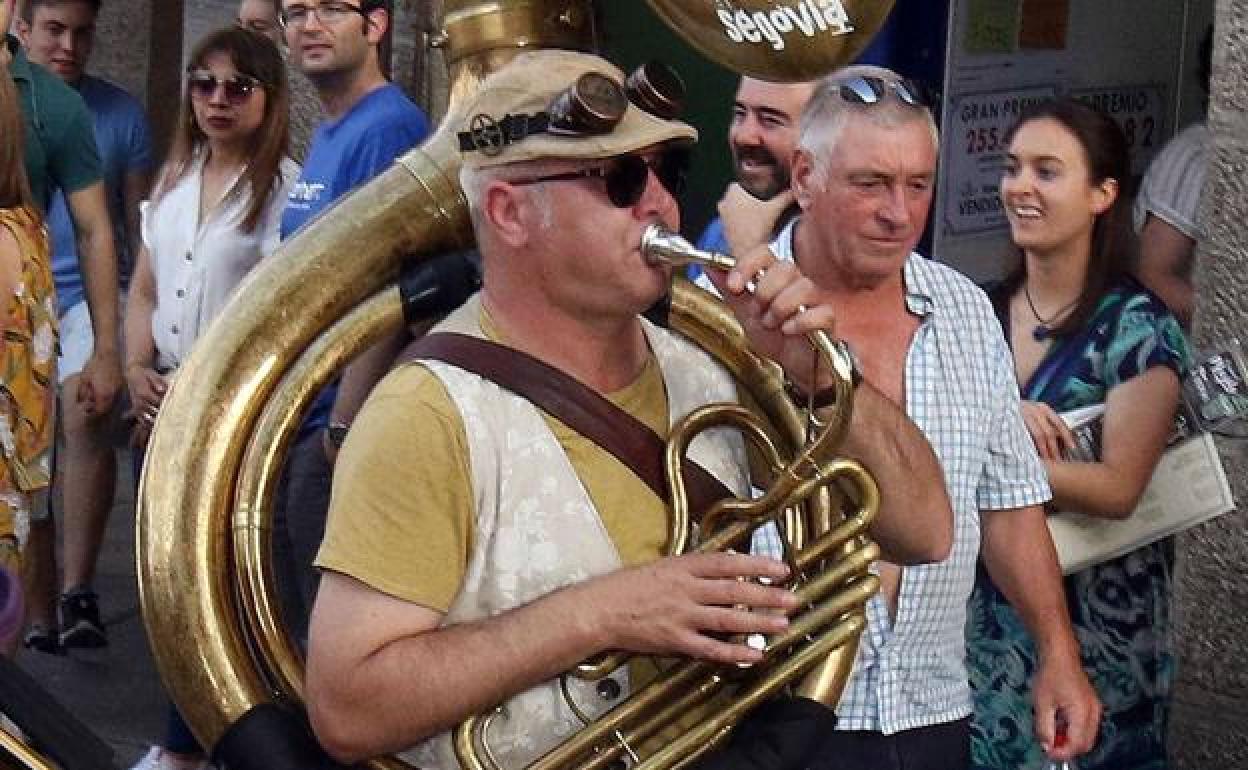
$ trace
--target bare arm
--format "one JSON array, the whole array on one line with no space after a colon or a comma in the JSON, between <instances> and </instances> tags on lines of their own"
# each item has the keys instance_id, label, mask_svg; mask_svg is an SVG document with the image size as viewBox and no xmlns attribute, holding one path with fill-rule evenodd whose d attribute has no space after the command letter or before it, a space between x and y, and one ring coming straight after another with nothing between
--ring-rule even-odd
<instances>
[{"instance_id":1,"label":"bare arm","mask_svg":"<svg viewBox=\"0 0 1248 770\"><path fill-rule=\"evenodd\" d=\"M125 344L126 354L125 377L131 400L131 416L137 420L134 438L137 444L145 443L152 418L162 402L166 387L165 379L155 371L155 345L152 332L152 318L157 300L155 277L150 254L146 246L140 246L131 283L125 318Z\"/></svg>"},{"instance_id":2,"label":"bare arm","mask_svg":"<svg viewBox=\"0 0 1248 770\"><path fill-rule=\"evenodd\" d=\"M396 357L410 339L408 330L401 330L381 340L355 358L344 370L331 412L330 421L350 425L372 389L391 368ZM325 438L323 442L323 448L332 464L338 450Z\"/></svg>"},{"instance_id":3,"label":"bare arm","mask_svg":"<svg viewBox=\"0 0 1248 770\"><path fill-rule=\"evenodd\" d=\"M142 244L140 232L140 203L147 198L150 188L151 178L147 171L138 170L125 173L123 185L123 199L125 216L124 229L124 241L127 245L130 254L137 255Z\"/></svg>"},{"instance_id":4,"label":"bare arm","mask_svg":"<svg viewBox=\"0 0 1248 770\"><path fill-rule=\"evenodd\" d=\"M1052 458L1045 460L1056 505L1060 508L1108 518L1125 518L1132 513L1151 477L1173 425L1173 412L1178 402L1179 382L1176 374L1169 368L1157 366L1113 388L1107 398L1102 437L1102 456L1099 462L1068 462Z\"/></svg>"},{"instance_id":5,"label":"bare arm","mask_svg":"<svg viewBox=\"0 0 1248 770\"><path fill-rule=\"evenodd\" d=\"M840 452L860 462L875 480L880 492L879 512L869 531L881 549L883 559L896 564L907 565L939 561L948 557L953 541L953 514L941 467L933 449L918 428L901 409L867 382L862 382L855 390L851 425Z\"/></svg>"},{"instance_id":6,"label":"bare arm","mask_svg":"<svg viewBox=\"0 0 1248 770\"><path fill-rule=\"evenodd\" d=\"M88 412L101 413L108 409L121 383L121 366L118 347L118 269L112 230L109 219L104 183L100 181L66 195L67 206L74 226L84 285L94 336L93 354L84 368L77 398L88 403Z\"/></svg>"},{"instance_id":7,"label":"bare arm","mask_svg":"<svg viewBox=\"0 0 1248 770\"><path fill-rule=\"evenodd\" d=\"M1192 271L1195 241L1164 220L1150 213L1139 235L1140 258L1137 272L1139 279L1162 299L1186 329L1191 326L1194 298Z\"/></svg>"},{"instance_id":8,"label":"bare arm","mask_svg":"<svg viewBox=\"0 0 1248 770\"><path fill-rule=\"evenodd\" d=\"M736 579L741 575L782 579L787 572L782 563L760 557L721 553L682 556L616 572L559 590L533 602L488 619L439 628L442 616L432 610L385 595L345 575L324 572L311 619L307 688L310 717L320 742L339 760L348 762L408 748L428 737L560 673L594 654L611 649L702 658L729 663L757 660L758 654L746 646L715 639L710 632L775 633L788 623L783 616L741 607L792 609L796 600L788 591Z\"/></svg>"},{"instance_id":9,"label":"bare arm","mask_svg":"<svg viewBox=\"0 0 1248 770\"><path fill-rule=\"evenodd\" d=\"M723 233L731 254L744 254L758 247L767 245L772 240L772 234L784 212L794 201L793 193L786 189L769 200L759 200L734 181L727 188L717 207L723 229Z\"/></svg>"},{"instance_id":10,"label":"bare arm","mask_svg":"<svg viewBox=\"0 0 1248 770\"><path fill-rule=\"evenodd\" d=\"M152 367L155 361L155 347L151 323L157 299L155 278L150 253L146 246L140 245L132 278L125 317L124 334L127 372L132 366Z\"/></svg>"},{"instance_id":11,"label":"bare arm","mask_svg":"<svg viewBox=\"0 0 1248 770\"><path fill-rule=\"evenodd\" d=\"M981 557L990 577L1020 616L1037 646L1040 664L1033 680L1035 733L1049 755L1058 759L1070 759L1089 750L1096 738L1101 710L1099 701L1082 669L1079 648L1070 623L1058 561L1041 506L982 512L981 517L982 538ZM1066 722L1068 743L1059 749L1053 745L1059 713Z\"/></svg>"}]
</instances>

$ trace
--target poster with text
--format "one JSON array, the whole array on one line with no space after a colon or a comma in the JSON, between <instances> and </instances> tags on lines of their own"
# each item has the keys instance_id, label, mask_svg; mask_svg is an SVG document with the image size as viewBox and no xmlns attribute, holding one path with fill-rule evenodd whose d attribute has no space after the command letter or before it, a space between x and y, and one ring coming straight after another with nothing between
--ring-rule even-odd
<instances>
[{"instance_id":1,"label":"poster with text","mask_svg":"<svg viewBox=\"0 0 1248 770\"><path fill-rule=\"evenodd\" d=\"M1164 142L1166 112L1169 107L1164 88L1158 85L1124 85L1081 88L1069 92L1072 97L1099 109L1113 117L1123 131L1131 155L1132 175L1141 176Z\"/></svg>"}]
</instances>

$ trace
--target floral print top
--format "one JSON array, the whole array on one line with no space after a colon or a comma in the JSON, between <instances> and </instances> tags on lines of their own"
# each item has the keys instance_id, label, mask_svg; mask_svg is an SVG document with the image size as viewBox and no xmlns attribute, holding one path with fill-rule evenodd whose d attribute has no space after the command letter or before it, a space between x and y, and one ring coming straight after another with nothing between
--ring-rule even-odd
<instances>
[{"instance_id":1,"label":"floral print top","mask_svg":"<svg viewBox=\"0 0 1248 770\"><path fill-rule=\"evenodd\" d=\"M15 517L28 514L32 494L47 487L50 482L50 458L54 432L55 406L55 375L58 337L55 295L48 255L47 235L39 217L30 208L0 209L0 226L11 232L17 241L21 255L22 275L13 296L0 297L0 312L4 313L3 331L4 343L0 351L0 537L14 535Z\"/></svg>"}]
</instances>

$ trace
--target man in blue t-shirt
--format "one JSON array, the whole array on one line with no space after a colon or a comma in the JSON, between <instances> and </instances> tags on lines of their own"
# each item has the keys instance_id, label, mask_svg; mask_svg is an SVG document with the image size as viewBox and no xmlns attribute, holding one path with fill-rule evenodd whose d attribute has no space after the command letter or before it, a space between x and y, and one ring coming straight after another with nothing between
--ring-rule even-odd
<instances>
[{"instance_id":1,"label":"man in blue t-shirt","mask_svg":"<svg viewBox=\"0 0 1248 770\"><path fill-rule=\"evenodd\" d=\"M57 190L50 199L47 221L51 237L53 271L59 308L61 353L57 364L65 451L58 459L57 472L64 503L63 556L58 643L63 646L100 646L107 641L91 586L106 521L114 500L116 469L113 410L96 411L77 396L84 369L96 348L76 230L64 190ZM138 204L147 192L152 164L150 134L141 104L119 87L83 72L91 54L100 0L27 0L15 27L30 60L51 72L80 94L90 112L100 161L120 281L123 287L138 244ZM33 538L28 552L32 567L28 593L31 600L32 647L47 647L38 637L39 627L50 628L50 604L56 571L50 526Z\"/></svg>"},{"instance_id":2,"label":"man in blue t-shirt","mask_svg":"<svg viewBox=\"0 0 1248 770\"><path fill-rule=\"evenodd\" d=\"M313 135L299 180L290 193L281 228L283 241L331 206L334 202L389 167L396 158L422 141L429 131L425 114L385 77L381 69L379 47L391 19L385 0L324 1L281 0L280 20L293 64L314 84L327 117ZM333 457L356 411L378 379L388 370L404 339L400 336L384 341L355 359L345 370L339 385L323 392L314 403L298 435L288 463L284 494L277 507L288 520L296 574L291 576L300 587L300 597L287 597L302 629L307 607L316 582L311 564L323 532Z\"/></svg>"},{"instance_id":3,"label":"man in blue t-shirt","mask_svg":"<svg viewBox=\"0 0 1248 770\"><path fill-rule=\"evenodd\" d=\"M725 253L744 253L749 248L769 242L784 223L797 213L790 189L790 172L792 157L797 145L801 114L815 87L815 82L773 83L742 76L734 101L728 139L733 162L735 181L729 185L717 207L719 216L712 220L698 241L698 247ZM694 278L699 270L690 270Z\"/></svg>"}]
</instances>

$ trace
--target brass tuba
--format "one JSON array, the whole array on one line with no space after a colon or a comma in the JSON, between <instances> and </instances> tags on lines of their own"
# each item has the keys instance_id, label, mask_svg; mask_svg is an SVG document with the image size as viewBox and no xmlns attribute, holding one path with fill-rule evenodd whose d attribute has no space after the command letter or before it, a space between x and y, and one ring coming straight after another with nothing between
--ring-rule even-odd
<instances>
[{"instance_id":1,"label":"brass tuba","mask_svg":"<svg viewBox=\"0 0 1248 770\"><path fill-rule=\"evenodd\" d=\"M348 359L403 322L395 280L405 259L470 247L472 239L466 204L458 188L457 107L482 79L521 49L537 47L592 48L594 12L589 0L445 0L437 44L445 49L451 77L449 115L426 144L408 153L372 182L338 202L332 213L312 223L252 272L187 361L165 399L151 437L137 502L137 563L142 611L158 668L170 694L203 746L217 747L254 733L268 735L284 705L302 698L302 659L276 608L273 574L268 559L272 500L282 460L304 406ZM864 46L891 8L891 0L648 0L655 11L696 47L730 68L773 79L810 77L841 64ZM673 291L673 326L694 335L729 319L704 317L691 288L679 286ZM830 678L844 678L853 655L841 655ZM230 767L249 767L246 751L225 757ZM397 760L374 760L372 767L403 767ZM759 30L760 25L782 38L780 48ZM323 766L323 761L310 759L303 766ZM744 360L744 350L726 354Z\"/></svg>"}]
</instances>

